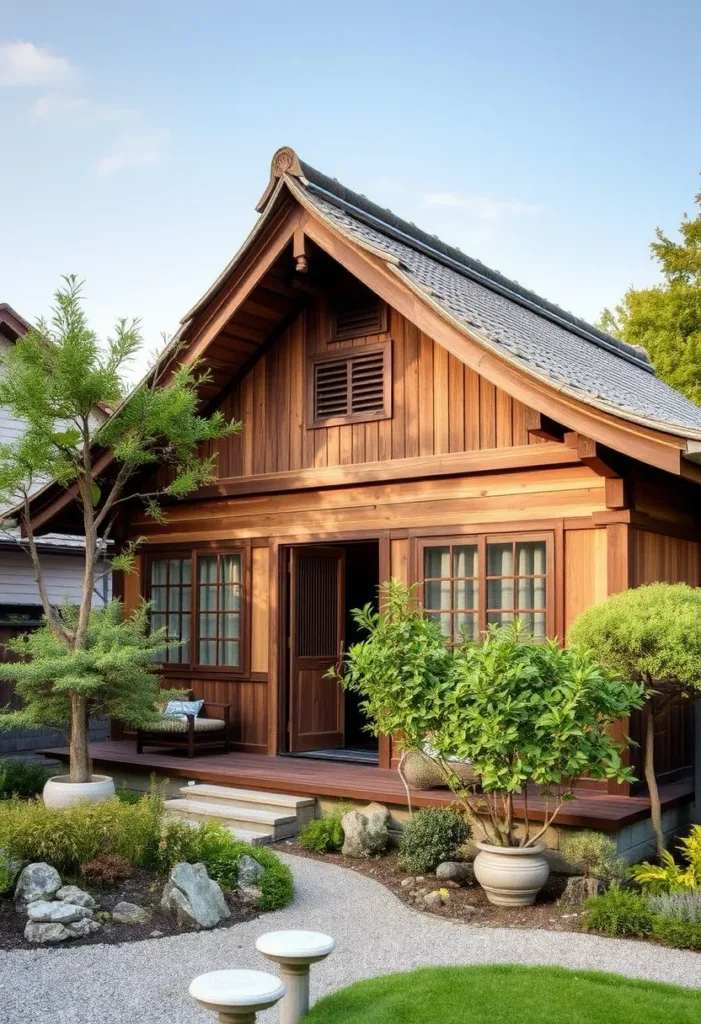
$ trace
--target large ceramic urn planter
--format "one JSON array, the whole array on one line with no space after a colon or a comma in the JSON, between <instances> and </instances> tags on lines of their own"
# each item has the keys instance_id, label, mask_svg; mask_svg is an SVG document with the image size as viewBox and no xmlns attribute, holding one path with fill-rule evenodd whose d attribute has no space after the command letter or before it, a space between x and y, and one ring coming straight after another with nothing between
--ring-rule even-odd
<instances>
[{"instance_id":1,"label":"large ceramic urn planter","mask_svg":"<svg viewBox=\"0 0 701 1024\"><path fill-rule=\"evenodd\" d=\"M55 809L65 809L81 802L96 802L109 799L115 795L115 788L113 778L103 775L93 775L90 782L84 783L71 783L69 775L50 777L43 790L43 801L46 806Z\"/></svg>"},{"instance_id":2,"label":"large ceramic urn planter","mask_svg":"<svg viewBox=\"0 0 701 1024\"><path fill-rule=\"evenodd\" d=\"M475 877L484 890L490 902L497 905L512 906L524 906L533 904L539 891L548 879L550 868L547 860L543 855L545 846L541 844L531 847L504 847L494 846L484 842L477 842L478 854L474 862Z\"/></svg>"}]
</instances>

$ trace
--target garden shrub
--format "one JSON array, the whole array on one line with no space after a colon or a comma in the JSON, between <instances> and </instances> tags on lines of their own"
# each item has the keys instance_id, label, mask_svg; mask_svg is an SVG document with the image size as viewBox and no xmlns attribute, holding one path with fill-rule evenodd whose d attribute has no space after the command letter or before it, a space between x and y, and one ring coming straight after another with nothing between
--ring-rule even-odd
<instances>
[{"instance_id":1,"label":"garden shrub","mask_svg":"<svg viewBox=\"0 0 701 1024\"><path fill-rule=\"evenodd\" d=\"M108 854L83 864L81 868L81 874L86 884L101 887L111 887L132 876L134 872L132 865L126 858L117 854Z\"/></svg>"},{"instance_id":2,"label":"garden shrub","mask_svg":"<svg viewBox=\"0 0 701 1024\"><path fill-rule=\"evenodd\" d=\"M631 890L622 888L615 882L606 892L585 902L584 930L602 932L612 937L628 935L643 936L652 930L653 916L643 896Z\"/></svg>"},{"instance_id":3,"label":"garden shrub","mask_svg":"<svg viewBox=\"0 0 701 1024\"><path fill-rule=\"evenodd\" d=\"M0 800L19 798L29 799L40 794L52 773L44 765L27 761L20 758L0 759Z\"/></svg>"},{"instance_id":4,"label":"garden shrub","mask_svg":"<svg viewBox=\"0 0 701 1024\"><path fill-rule=\"evenodd\" d=\"M681 949L701 950L701 922L693 922L676 920L656 915L653 919L652 926L652 933L655 938L666 945Z\"/></svg>"},{"instance_id":5,"label":"garden shrub","mask_svg":"<svg viewBox=\"0 0 701 1024\"><path fill-rule=\"evenodd\" d=\"M659 865L646 862L631 867L630 874L648 893L657 894L688 890L701 890L701 825L693 825L688 836L681 839L678 849L686 865L679 865L668 851L663 851Z\"/></svg>"},{"instance_id":6,"label":"garden shrub","mask_svg":"<svg viewBox=\"0 0 701 1024\"><path fill-rule=\"evenodd\" d=\"M648 896L647 901L649 909L656 915L672 920L701 923L701 891L681 891Z\"/></svg>"},{"instance_id":7,"label":"garden shrub","mask_svg":"<svg viewBox=\"0 0 701 1024\"><path fill-rule=\"evenodd\" d=\"M560 851L567 861L582 868L585 876L607 882L623 878L626 872L626 859L618 856L615 843L602 833L589 830L582 830L563 836Z\"/></svg>"},{"instance_id":8,"label":"garden shrub","mask_svg":"<svg viewBox=\"0 0 701 1024\"><path fill-rule=\"evenodd\" d=\"M16 879L16 872L12 871L9 866L5 863L0 862L0 894L4 894L9 892L13 889Z\"/></svg>"},{"instance_id":9,"label":"garden shrub","mask_svg":"<svg viewBox=\"0 0 701 1024\"><path fill-rule=\"evenodd\" d=\"M417 874L433 873L441 862L458 859L461 847L470 837L473 831L462 815L451 809L427 808L420 811L404 825L399 846L399 866L406 872Z\"/></svg>"},{"instance_id":10,"label":"garden shrub","mask_svg":"<svg viewBox=\"0 0 701 1024\"><path fill-rule=\"evenodd\" d=\"M342 825L342 818L349 811L353 809L353 805L349 802L340 802L331 812L320 819L312 819L303 827L298 836L298 841L303 848L319 853L335 852L341 849L344 841L344 835Z\"/></svg>"}]
</instances>

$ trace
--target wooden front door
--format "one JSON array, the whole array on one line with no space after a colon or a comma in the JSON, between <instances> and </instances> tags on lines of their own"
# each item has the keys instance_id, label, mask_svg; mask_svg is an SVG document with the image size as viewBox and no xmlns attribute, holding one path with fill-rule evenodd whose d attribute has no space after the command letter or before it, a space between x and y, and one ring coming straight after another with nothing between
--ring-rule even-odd
<instances>
[{"instance_id":1,"label":"wooden front door","mask_svg":"<svg viewBox=\"0 0 701 1024\"><path fill-rule=\"evenodd\" d=\"M339 682L325 677L326 673L337 661L343 644L344 606L344 553L342 549L323 547L291 548L290 575L289 752L337 748L344 746L344 695Z\"/></svg>"}]
</instances>

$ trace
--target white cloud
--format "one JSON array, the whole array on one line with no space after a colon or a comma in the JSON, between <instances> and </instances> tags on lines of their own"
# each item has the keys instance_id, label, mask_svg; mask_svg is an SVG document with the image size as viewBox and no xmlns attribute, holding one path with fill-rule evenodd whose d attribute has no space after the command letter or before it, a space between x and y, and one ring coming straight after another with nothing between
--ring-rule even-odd
<instances>
[{"instance_id":1,"label":"white cloud","mask_svg":"<svg viewBox=\"0 0 701 1024\"><path fill-rule=\"evenodd\" d=\"M116 140L112 148L97 161L97 171L102 174L109 174L129 168L156 165L160 163L163 146L169 141L170 136L167 131L161 130L148 133L127 134Z\"/></svg>"},{"instance_id":2,"label":"white cloud","mask_svg":"<svg viewBox=\"0 0 701 1024\"><path fill-rule=\"evenodd\" d=\"M0 85L17 86L42 86L62 84L74 78L78 72L67 58L56 56L30 42L0 42Z\"/></svg>"},{"instance_id":3,"label":"white cloud","mask_svg":"<svg viewBox=\"0 0 701 1024\"><path fill-rule=\"evenodd\" d=\"M137 116L136 112L127 108L115 107L95 103L83 96L69 94L58 92L51 92L37 98L31 105L31 114L39 120L56 122L68 120L95 123L104 123L125 121Z\"/></svg>"},{"instance_id":4,"label":"white cloud","mask_svg":"<svg viewBox=\"0 0 701 1024\"><path fill-rule=\"evenodd\" d=\"M482 221L494 223L509 215L533 215L541 212L541 207L535 204L511 200L499 200L481 196L461 195L451 192L441 192L426 194L423 199L423 206L444 207L454 209L464 209Z\"/></svg>"}]
</instances>

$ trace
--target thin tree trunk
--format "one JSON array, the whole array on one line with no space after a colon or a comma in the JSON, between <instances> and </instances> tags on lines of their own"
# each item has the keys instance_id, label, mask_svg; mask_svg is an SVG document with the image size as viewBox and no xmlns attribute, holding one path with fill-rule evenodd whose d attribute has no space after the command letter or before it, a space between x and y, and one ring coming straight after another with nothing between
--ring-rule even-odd
<instances>
[{"instance_id":1,"label":"thin tree trunk","mask_svg":"<svg viewBox=\"0 0 701 1024\"><path fill-rule=\"evenodd\" d=\"M71 692L70 764L70 783L77 783L90 782L92 773L89 746L89 735L87 723L87 702L85 697Z\"/></svg>"},{"instance_id":2,"label":"thin tree trunk","mask_svg":"<svg viewBox=\"0 0 701 1024\"><path fill-rule=\"evenodd\" d=\"M404 764L408 751L404 750L402 754L399 762L397 770L405 789L407 799L408 811L410 817L413 818L413 812L411 794L410 788L404 774Z\"/></svg>"},{"instance_id":3,"label":"thin tree trunk","mask_svg":"<svg viewBox=\"0 0 701 1024\"><path fill-rule=\"evenodd\" d=\"M652 824L656 839L657 855L660 859L666 848L664 834L662 826L662 812L658 786L655 773L654 757L655 715L650 705L646 726L644 773L649 795Z\"/></svg>"}]
</instances>

